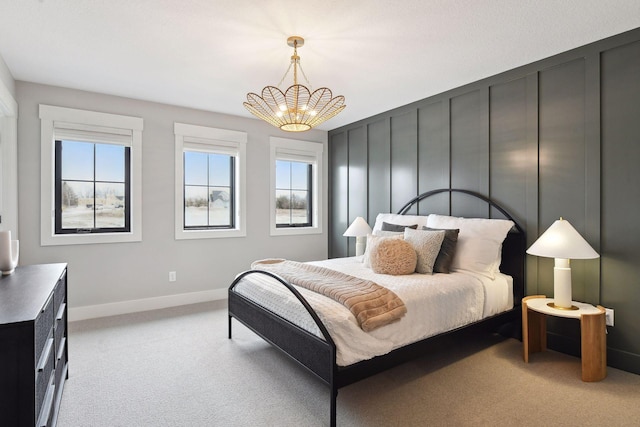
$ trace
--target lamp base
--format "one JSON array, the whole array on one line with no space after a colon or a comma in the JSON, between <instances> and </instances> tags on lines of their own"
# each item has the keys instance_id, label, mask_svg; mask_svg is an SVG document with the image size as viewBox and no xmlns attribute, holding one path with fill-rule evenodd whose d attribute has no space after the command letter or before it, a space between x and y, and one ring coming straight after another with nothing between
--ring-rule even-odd
<instances>
[{"instance_id":1,"label":"lamp base","mask_svg":"<svg viewBox=\"0 0 640 427\"><path fill-rule=\"evenodd\" d=\"M366 247L366 236L362 236L364 237L356 237L356 251L355 255L358 256L364 255Z\"/></svg>"},{"instance_id":2,"label":"lamp base","mask_svg":"<svg viewBox=\"0 0 640 427\"><path fill-rule=\"evenodd\" d=\"M576 306L572 305L569 307L557 306L554 302L550 302L546 304L548 306L555 309L562 310L577 310L580 309Z\"/></svg>"}]
</instances>

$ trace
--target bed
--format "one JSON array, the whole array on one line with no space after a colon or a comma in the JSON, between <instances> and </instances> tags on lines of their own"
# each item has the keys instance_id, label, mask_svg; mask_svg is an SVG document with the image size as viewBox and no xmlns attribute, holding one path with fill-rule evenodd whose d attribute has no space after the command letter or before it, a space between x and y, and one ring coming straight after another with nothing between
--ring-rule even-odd
<instances>
[{"instance_id":1,"label":"bed","mask_svg":"<svg viewBox=\"0 0 640 427\"><path fill-rule=\"evenodd\" d=\"M229 287L228 312L228 338L232 339L232 318L237 320L307 369L330 387L330 425L335 427L338 389L424 354L439 340L474 329L485 331L498 331L506 335L520 337L521 302L524 292L525 232L509 213L495 202L480 194L466 190L452 189L440 189L424 193L411 200L395 215L381 217L407 225L419 218L407 214L416 203L420 202L423 211L428 198L441 193L461 193L486 203L488 212L499 212L501 218L513 225L499 248L495 274L457 269L449 274L394 276L374 274L360 256L321 261L308 264L375 281L394 292L406 303L406 314L398 321L369 332L360 331L351 314L337 303L313 292L293 285L278 274L260 269L253 269L240 273ZM432 215L424 222L434 220L444 228L453 217ZM448 304L456 301L461 309L450 309ZM373 233L380 231L379 216ZM446 289L448 292L434 291L430 289Z\"/></svg>"}]
</instances>

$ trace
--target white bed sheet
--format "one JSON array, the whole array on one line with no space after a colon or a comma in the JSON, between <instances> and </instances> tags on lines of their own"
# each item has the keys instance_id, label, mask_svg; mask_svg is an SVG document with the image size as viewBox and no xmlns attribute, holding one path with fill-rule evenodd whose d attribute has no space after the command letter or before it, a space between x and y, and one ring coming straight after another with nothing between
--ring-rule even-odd
<instances>
[{"instance_id":1,"label":"white bed sheet","mask_svg":"<svg viewBox=\"0 0 640 427\"><path fill-rule=\"evenodd\" d=\"M407 307L407 314L399 321L368 332L362 331L350 311L339 303L314 292L297 287L324 323L336 344L338 365L345 366L385 354L395 349L420 340L482 319L514 307L511 276L500 274L493 280L481 275L464 272L447 274L394 276L377 274L363 265L361 256L310 262L314 264L373 281L395 292L404 302ZM255 274L248 276L235 287L236 292L318 336L323 337L314 322L294 296L275 280L264 275Z\"/></svg>"}]
</instances>

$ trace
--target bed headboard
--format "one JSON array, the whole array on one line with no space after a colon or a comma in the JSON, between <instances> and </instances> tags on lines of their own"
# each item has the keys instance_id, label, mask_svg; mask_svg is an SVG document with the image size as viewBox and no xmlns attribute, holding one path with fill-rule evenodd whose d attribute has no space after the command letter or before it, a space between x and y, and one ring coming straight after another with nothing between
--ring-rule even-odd
<instances>
[{"instance_id":1,"label":"bed headboard","mask_svg":"<svg viewBox=\"0 0 640 427\"><path fill-rule=\"evenodd\" d=\"M514 222L515 226L509 233L503 243L502 252L502 259L500 267L500 271L513 277L514 285L514 305L520 305L521 301L525 294L525 281L526 235L524 230L512 215L494 201L483 195L469 190L457 189L436 189L420 194L405 204L398 212L398 214L405 214L417 203L434 195L442 193L463 193L471 196L486 202L488 206L494 208L502 214L505 218Z\"/></svg>"}]
</instances>

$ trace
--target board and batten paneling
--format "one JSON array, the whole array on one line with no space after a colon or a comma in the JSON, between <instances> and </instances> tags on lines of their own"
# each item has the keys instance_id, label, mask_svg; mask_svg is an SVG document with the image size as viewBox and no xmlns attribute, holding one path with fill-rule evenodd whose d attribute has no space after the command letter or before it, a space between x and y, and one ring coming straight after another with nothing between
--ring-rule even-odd
<instances>
[{"instance_id":1,"label":"board and batten paneling","mask_svg":"<svg viewBox=\"0 0 640 427\"><path fill-rule=\"evenodd\" d=\"M407 201L418 195L417 190L418 163L417 158L417 112L414 110L397 115L392 115L390 119L391 137L391 208L393 212L396 212L404 206ZM409 213L414 215L416 211L415 205Z\"/></svg>"},{"instance_id":2,"label":"board and batten paneling","mask_svg":"<svg viewBox=\"0 0 640 427\"><path fill-rule=\"evenodd\" d=\"M490 127L489 185L491 190L491 196L513 215L522 223L526 219L527 173L530 166L535 164L528 149L527 138L527 78L522 78L491 86L489 103ZM496 211L492 211L492 216L498 218L502 215Z\"/></svg>"},{"instance_id":3,"label":"board and batten paneling","mask_svg":"<svg viewBox=\"0 0 640 427\"><path fill-rule=\"evenodd\" d=\"M418 190L419 194L432 190L443 188L449 188L450 184L449 166L450 162L449 137L449 102L439 101L417 109L418 110ZM431 213L446 215L450 214L449 199L449 194L443 193L432 197L419 204L418 210L419 214L424 215Z\"/></svg>"},{"instance_id":4,"label":"board and batten paneling","mask_svg":"<svg viewBox=\"0 0 640 427\"><path fill-rule=\"evenodd\" d=\"M608 339L611 344L623 348L626 352L609 352L609 361L624 366L638 362L637 356L640 352L640 323L638 305L640 301L640 237L637 231L640 217L640 174L639 170L640 156L640 40L603 52L601 57L602 139L602 190L601 287L602 305L615 308L615 326L609 329Z\"/></svg>"},{"instance_id":5,"label":"board and batten paneling","mask_svg":"<svg viewBox=\"0 0 640 427\"><path fill-rule=\"evenodd\" d=\"M368 152L368 182L369 186L368 197L368 222L373 228L377 214L391 212L391 165L390 161L391 157L391 149L389 135L389 120L378 120L367 124Z\"/></svg>"},{"instance_id":6,"label":"board and batten paneling","mask_svg":"<svg viewBox=\"0 0 640 427\"><path fill-rule=\"evenodd\" d=\"M488 195L488 179L489 175L488 160L488 145L485 118L486 104L482 103L482 94L480 89L450 98L450 108L451 184L453 188L469 190ZM488 213L488 207L486 203L463 194L451 194L451 215L458 216L485 217Z\"/></svg>"},{"instance_id":7,"label":"board and batten paneling","mask_svg":"<svg viewBox=\"0 0 640 427\"><path fill-rule=\"evenodd\" d=\"M330 145L329 156L329 216L328 223L329 229L328 234L329 242L328 247L330 256L339 257L347 256L347 238L343 237L342 235L348 226L348 202L349 198L348 185L348 172L349 168L348 157L347 133L343 132L329 136Z\"/></svg>"},{"instance_id":8,"label":"board and batten paneling","mask_svg":"<svg viewBox=\"0 0 640 427\"><path fill-rule=\"evenodd\" d=\"M609 365L640 373L640 311L635 308L640 298L640 241L634 233L640 213L640 119L640 28L388 111L329 132L331 157L340 168L357 167L355 175L333 170L332 204L342 203L344 207L331 209L331 215L341 216L331 220L331 236L339 236L355 213L346 208L361 210L365 203L360 193L352 201L343 189L362 188L361 161L344 153L362 153L361 135L366 140L367 214L371 226L378 212L394 212L415 195L432 189L446 187L472 190L493 198L510 211L526 231L529 246L560 216L566 218L601 255L599 260L572 260L574 299L611 307L616 311L615 324L608 336ZM443 194L418 206L413 212L500 217L498 213L460 194ZM553 294L553 259L528 256L526 270L527 294ZM549 346L573 354L579 353L579 329L564 322L549 322ZM330 245L330 257L346 256L346 243ZM341 180L351 177L357 181L352 187ZM351 138L356 147L345 148ZM345 136L353 130L355 136Z\"/></svg>"},{"instance_id":9,"label":"board and batten paneling","mask_svg":"<svg viewBox=\"0 0 640 427\"><path fill-rule=\"evenodd\" d=\"M356 217L361 216L367 219L367 147L364 127L359 127L348 131L348 157L349 161L348 174L348 224L351 224ZM348 254L351 256L355 255L355 238L347 238Z\"/></svg>"}]
</instances>

